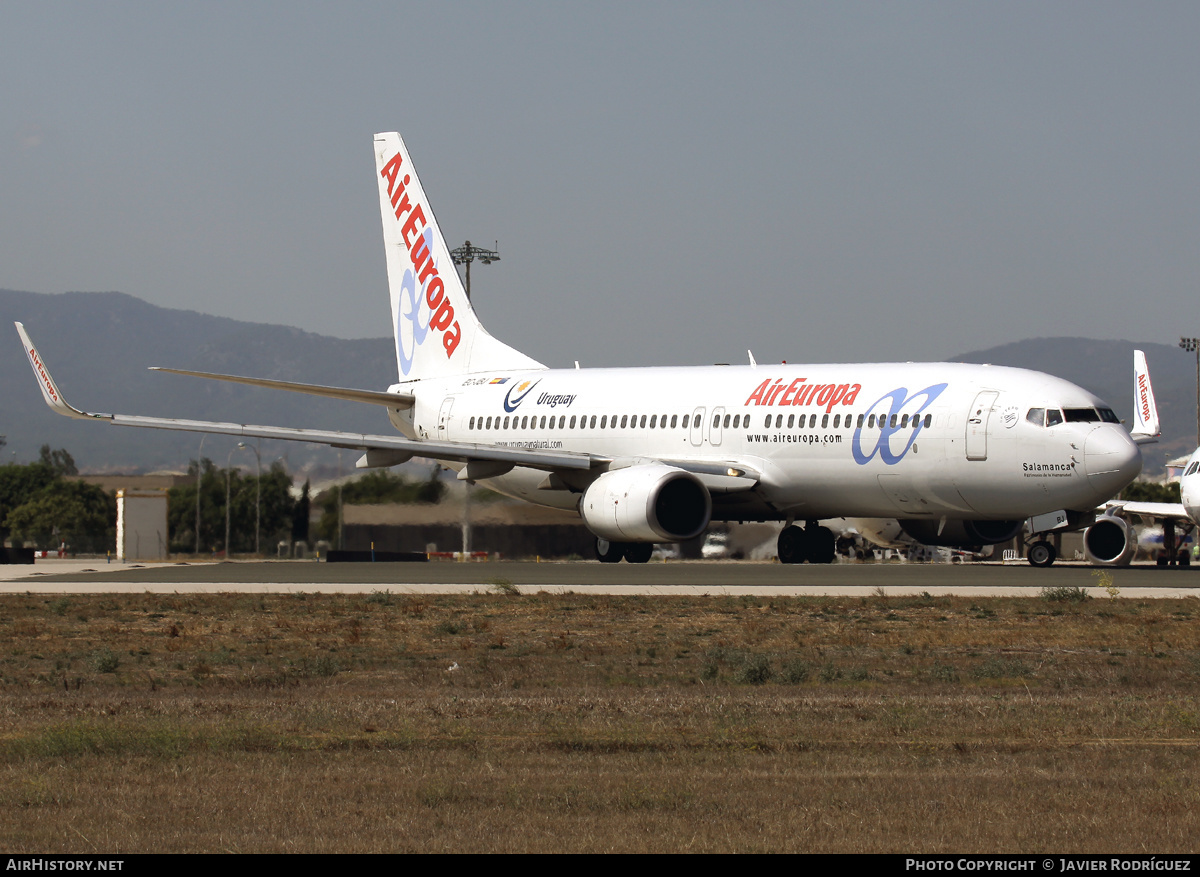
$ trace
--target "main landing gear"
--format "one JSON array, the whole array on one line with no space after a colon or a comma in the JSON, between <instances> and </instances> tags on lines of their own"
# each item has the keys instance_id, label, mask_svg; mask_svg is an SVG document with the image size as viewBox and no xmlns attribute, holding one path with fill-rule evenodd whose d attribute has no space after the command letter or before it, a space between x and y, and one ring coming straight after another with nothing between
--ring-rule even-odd
<instances>
[{"instance_id":1,"label":"main landing gear","mask_svg":"<svg viewBox=\"0 0 1200 877\"><path fill-rule=\"evenodd\" d=\"M653 543L630 543L612 542L598 537L595 541L595 552L598 560L603 563L618 563L623 558L631 563L646 563L650 560L654 547Z\"/></svg>"},{"instance_id":2,"label":"main landing gear","mask_svg":"<svg viewBox=\"0 0 1200 877\"><path fill-rule=\"evenodd\" d=\"M813 564L828 564L833 562L836 552L836 537L830 529L818 526L815 521L809 521L804 528L794 525L785 526L778 537L777 552L779 562L787 564L798 564L806 561Z\"/></svg>"},{"instance_id":3,"label":"main landing gear","mask_svg":"<svg viewBox=\"0 0 1200 877\"><path fill-rule=\"evenodd\" d=\"M1028 546L1027 557L1030 564L1035 567L1042 568L1051 566L1057 558L1057 552L1053 544L1045 540L1039 540Z\"/></svg>"}]
</instances>

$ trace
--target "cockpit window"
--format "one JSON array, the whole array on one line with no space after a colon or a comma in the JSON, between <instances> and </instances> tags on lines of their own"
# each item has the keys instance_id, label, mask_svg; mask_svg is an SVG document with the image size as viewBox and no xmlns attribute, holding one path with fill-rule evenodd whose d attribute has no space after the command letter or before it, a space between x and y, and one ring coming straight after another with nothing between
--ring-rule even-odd
<instances>
[{"instance_id":1,"label":"cockpit window","mask_svg":"<svg viewBox=\"0 0 1200 877\"><path fill-rule=\"evenodd\" d=\"M1063 423L1063 416L1061 411L1057 409L1047 409L1046 416L1046 426L1050 427Z\"/></svg>"},{"instance_id":2,"label":"cockpit window","mask_svg":"<svg viewBox=\"0 0 1200 877\"><path fill-rule=\"evenodd\" d=\"M1186 471L1185 475L1190 476L1197 472L1200 468L1200 462L1193 462Z\"/></svg>"},{"instance_id":3,"label":"cockpit window","mask_svg":"<svg viewBox=\"0 0 1200 877\"><path fill-rule=\"evenodd\" d=\"M1100 408L1098 411L1102 421L1108 423L1120 423L1120 420L1112 409L1104 408Z\"/></svg>"},{"instance_id":4,"label":"cockpit window","mask_svg":"<svg viewBox=\"0 0 1200 877\"><path fill-rule=\"evenodd\" d=\"M1041 408L1031 408L1028 412L1026 418L1027 421L1038 426L1043 426L1044 424L1045 409Z\"/></svg>"},{"instance_id":5,"label":"cockpit window","mask_svg":"<svg viewBox=\"0 0 1200 877\"><path fill-rule=\"evenodd\" d=\"M1085 423L1096 422L1101 422L1101 418L1096 409L1092 408L1068 408L1064 410L1065 417L1067 422L1081 422Z\"/></svg>"}]
</instances>

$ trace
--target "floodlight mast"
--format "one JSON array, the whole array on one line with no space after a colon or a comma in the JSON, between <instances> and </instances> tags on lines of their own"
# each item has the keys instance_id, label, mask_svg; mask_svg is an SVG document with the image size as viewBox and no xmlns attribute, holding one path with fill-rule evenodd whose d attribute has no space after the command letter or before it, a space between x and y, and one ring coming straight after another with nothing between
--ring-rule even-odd
<instances>
[{"instance_id":1,"label":"floodlight mast","mask_svg":"<svg viewBox=\"0 0 1200 877\"><path fill-rule=\"evenodd\" d=\"M1197 395L1196 402L1197 424L1197 446L1200 447L1200 338L1192 337L1181 337L1179 347L1188 352L1196 353L1197 382Z\"/></svg>"},{"instance_id":2,"label":"floodlight mast","mask_svg":"<svg viewBox=\"0 0 1200 877\"><path fill-rule=\"evenodd\" d=\"M471 298L471 264L477 257L484 265L501 260L497 251L473 246L468 239L463 246L449 252L455 265L466 265L465 276L465 291L469 301ZM498 240L495 245L498 247Z\"/></svg>"},{"instance_id":3,"label":"floodlight mast","mask_svg":"<svg viewBox=\"0 0 1200 877\"><path fill-rule=\"evenodd\" d=\"M484 248L473 246L468 239L462 247L456 248L449 253L455 265L466 265L464 287L469 302L471 298L471 281L470 272L471 264L476 257L485 265L501 260L498 252L498 240L495 245L497 250L488 250ZM464 481L464 502L462 528L462 558L465 563L467 559L470 545L470 494L471 485L470 481Z\"/></svg>"}]
</instances>

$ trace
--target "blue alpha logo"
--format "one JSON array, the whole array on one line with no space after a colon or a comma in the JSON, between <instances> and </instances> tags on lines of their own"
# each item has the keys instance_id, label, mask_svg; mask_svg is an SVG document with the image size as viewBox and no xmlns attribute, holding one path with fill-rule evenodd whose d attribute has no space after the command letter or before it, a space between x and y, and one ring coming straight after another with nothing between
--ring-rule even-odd
<instances>
[{"instance_id":1,"label":"blue alpha logo","mask_svg":"<svg viewBox=\"0 0 1200 877\"><path fill-rule=\"evenodd\" d=\"M400 285L396 332L397 353L401 372L404 376L410 373L417 350L424 342L429 330L432 310L427 306L423 290L417 290L417 277L411 269L406 269ZM429 249L432 245L432 231L427 228L423 234L424 244Z\"/></svg>"},{"instance_id":2,"label":"blue alpha logo","mask_svg":"<svg viewBox=\"0 0 1200 877\"><path fill-rule=\"evenodd\" d=\"M884 395L869 407L862 425L854 431L851 444L853 457L859 465L867 465L877 454L886 465L895 465L907 454L924 427L922 413L949 385L941 382L909 395L906 387L900 387ZM868 434L866 441L869 446L872 436L875 444L868 452L864 450L863 439L864 429ZM875 415L876 427L869 426L871 415ZM902 420L902 411L909 416L907 421ZM916 400L922 403L917 407L911 407ZM902 445L897 454L896 445Z\"/></svg>"}]
</instances>

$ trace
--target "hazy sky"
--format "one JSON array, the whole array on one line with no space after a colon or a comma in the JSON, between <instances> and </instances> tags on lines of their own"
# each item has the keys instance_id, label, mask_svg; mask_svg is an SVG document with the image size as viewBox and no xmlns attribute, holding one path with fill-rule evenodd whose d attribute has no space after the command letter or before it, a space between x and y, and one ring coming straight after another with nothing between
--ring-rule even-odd
<instances>
[{"instance_id":1,"label":"hazy sky","mask_svg":"<svg viewBox=\"0 0 1200 877\"><path fill-rule=\"evenodd\" d=\"M551 365L679 364L758 360L934 359L1033 336L1067 335L1169 342L1200 330L1195 311L1200 228L1200 4L1075 2L581 3L484 2L6 3L0 4L0 287L40 292L119 290L162 305L352 337L390 335L372 145L375 131L401 131L450 245L499 241L502 262L473 271L476 306L492 333Z\"/></svg>"}]
</instances>

